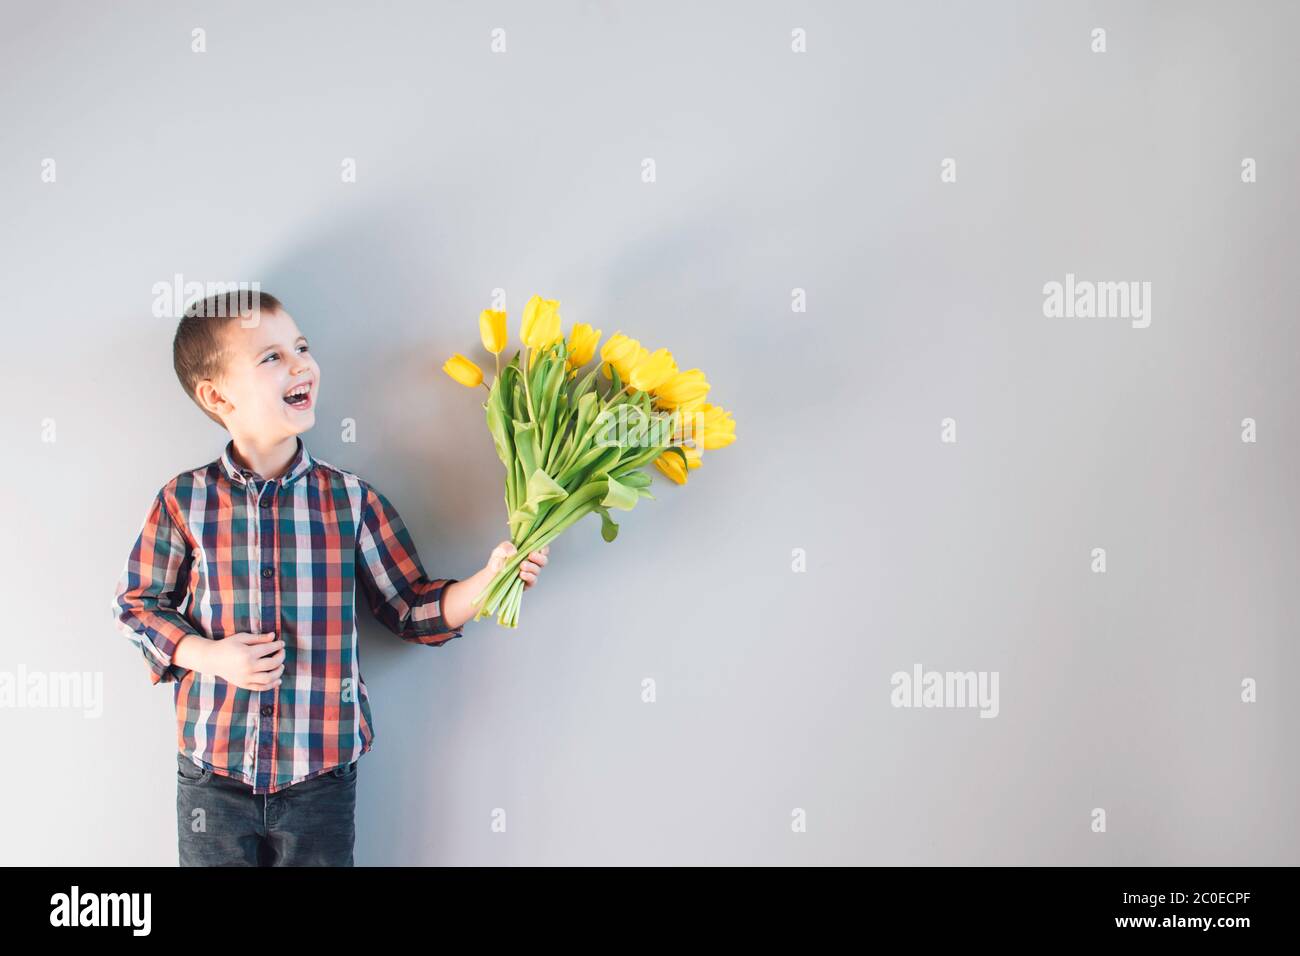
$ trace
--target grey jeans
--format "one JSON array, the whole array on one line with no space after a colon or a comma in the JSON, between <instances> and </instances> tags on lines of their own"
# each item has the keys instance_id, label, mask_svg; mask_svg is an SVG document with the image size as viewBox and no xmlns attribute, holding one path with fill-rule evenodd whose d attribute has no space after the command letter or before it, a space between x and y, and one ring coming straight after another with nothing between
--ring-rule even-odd
<instances>
[{"instance_id":1,"label":"grey jeans","mask_svg":"<svg viewBox=\"0 0 1300 956\"><path fill-rule=\"evenodd\" d=\"M356 761L271 794L253 794L250 785L199 766L178 750L177 757L177 803L179 858L180 866L353 866L357 765Z\"/></svg>"}]
</instances>

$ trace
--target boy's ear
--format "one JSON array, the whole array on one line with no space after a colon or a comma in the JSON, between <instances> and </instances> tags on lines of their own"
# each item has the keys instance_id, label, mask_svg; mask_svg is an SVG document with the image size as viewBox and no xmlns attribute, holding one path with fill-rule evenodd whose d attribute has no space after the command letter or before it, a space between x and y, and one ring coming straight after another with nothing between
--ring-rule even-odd
<instances>
[{"instance_id":1,"label":"boy's ear","mask_svg":"<svg viewBox=\"0 0 1300 956\"><path fill-rule=\"evenodd\" d=\"M215 383L210 379L202 379L196 386L196 398L201 408L214 415L224 417L233 407Z\"/></svg>"}]
</instances>

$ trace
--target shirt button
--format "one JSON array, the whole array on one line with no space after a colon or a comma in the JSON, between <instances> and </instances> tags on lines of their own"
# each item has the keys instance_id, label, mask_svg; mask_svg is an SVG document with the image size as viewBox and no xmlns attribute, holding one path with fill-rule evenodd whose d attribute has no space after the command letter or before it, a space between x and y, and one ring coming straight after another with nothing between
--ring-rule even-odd
<instances>
[{"instance_id":1,"label":"shirt button","mask_svg":"<svg viewBox=\"0 0 1300 956\"><path fill-rule=\"evenodd\" d=\"M269 509L273 503L271 498L263 498L260 503L261 507L264 509Z\"/></svg>"},{"instance_id":2,"label":"shirt button","mask_svg":"<svg viewBox=\"0 0 1300 956\"><path fill-rule=\"evenodd\" d=\"M264 578L269 578L273 576L274 572L271 567L264 567L261 573Z\"/></svg>"},{"instance_id":3,"label":"shirt button","mask_svg":"<svg viewBox=\"0 0 1300 956\"><path fill-rule=\"evenodd\" d=\"M273 712L273 707L270 705L264 705L261 709L261 715L265 717L271 716Z\"/></svg>"}]
</instances>

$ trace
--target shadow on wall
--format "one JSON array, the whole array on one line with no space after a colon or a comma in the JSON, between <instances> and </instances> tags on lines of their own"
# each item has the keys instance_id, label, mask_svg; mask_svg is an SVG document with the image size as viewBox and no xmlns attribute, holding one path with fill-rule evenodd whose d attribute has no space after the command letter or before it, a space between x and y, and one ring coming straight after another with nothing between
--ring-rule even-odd
<instances>
[{"instance_id":1,"label":"shadow on wall","mask_svg":"<svg viewBox=\"0 0 1300 956\"><path fill-rule=\"evenodd\" d=\"M456 274L458 250L442 223L456 223L462 211L443 207L435 219L416 207L393 204L326 220L262 271L261 286L281 299L309 340L321 369L322 398L314 428L305 436L315 456L361 476L388 496L407 524L428 575L463 578L480 566L495 539L484 527L506 522L495 493L499 466L476 413L482 400L447 380L440 367L447 354L466 350L478 333L465 318L439 309L462 294L441 277ZM377 864L410 858L411 847L430 846L429 818L417 808L449 804L453 795L439 791L447 774L426 771L446 765L455 738L426 729L455 727L475 692L456 677L467 645L458 641L442 649L405 644L374 620L362 591L357 589L359 652L376 734L375 751L363 757L357 817L357 862ZM355 438L344 441L344 422L354 422ZM395 794L411 801L410 813L403 813ZM469 624L463 642L486 623Z\"/></svg>"},{"instance_id":2,"label":"shadow on wall","mask_svg":"<svg viewBox=\"0 0 1300 956\"><path fill-rule=\"evenodd\" d=\"M457 275L454 237L441 235L437 220L423 218L414 207L396 205L326 222L313 236L272 263L263 272L262 285L280 297L308 337L322 371L322 403L310 437L320 457L370 480L393 500L410 524L417 523L428 506L438 528L454 542L480 524L481 483L496 473L474 465L497 464L494 454L461 456L482 444L480 422L468 410L480 404L441 373L442 361L454 351L466 351L477 339L477 328L460 313L452 314L444 305L462 295L455 282L445 287L441 275ZM355 424L353 440L344 441L344 422ZM456 222L456 212L438 218Z\"/></svg>"},{"instance_id":3,"label":"shadow on wall","mask_svg":"<svg viewBox=\"0 0 1300 956\"><path fill-rule=\"evenodd\" d=\"M485 272L472 246L459 241L454 229L474 210L441 204L437 210L414 203L377 207L327 220L263 271L262 286L281 298L309 339L322 369L322 399L316 426L307 436L314 454L373 483L391 499L407 523L428 575L463 578L481 565L493 545L509 536L501 494L501 467L485 432L480 407L485 393L471 394L444 377L440 364L454 351L481 358L475 321L479 305L463 286ZM675 348L726 385L719 399L732 409L743 388L741 369L761 359L735 341L735 319L764 295L738 282L780 239L755 227L754 216L735 208L706 210L600 248L578 245L561 253L549 246L508 265L503 281L544 271L588 299L582 317L610 333L619 327L653 345ZM478 714L493 691L468 663L487 651L475 642L504 635L491 620L468 624L465 637L443 648L408 647L362 611L358 611L362 664L376 729L376 754L367 754L357 815L359 863L440 863L450 824L424 812L429 806L452 807L462 801L464 784L452 784L449 770L463 759L456 728L511 716ZM660 499L648 514L643 508L621 518L625 540L636 539L637 560L668 568L710 482L692 489L693 502L678 502L678 487L656 477ZM597 566L619 547L601 541L598 522L591 518L564 541L564 560L576 567ZM568 639L554 647L548 664L576 679L591 665ZM546 595L555 620L579 617L561 596ZM538 617L532 624L537 640L558 636L561 626ZM356 421L356 443L342 441L342 421ZM517 335L521 295L511 293L512 328ZM491 683L509 685L518 675L497 673ZM712 482L720 506L728 483ZM728 508L719 508L713 519L725 522Z\"/></svg>"}]
</instances>

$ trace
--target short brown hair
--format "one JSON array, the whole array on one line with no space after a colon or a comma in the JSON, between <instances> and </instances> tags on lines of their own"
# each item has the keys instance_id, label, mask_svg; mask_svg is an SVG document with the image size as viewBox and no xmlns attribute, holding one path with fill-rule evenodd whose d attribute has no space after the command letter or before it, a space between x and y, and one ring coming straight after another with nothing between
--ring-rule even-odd
<instances>
[{"instance_id":1,"label":"short brown hair","mask_svg":"<svg viewBox=\"0 0 1300 956\"><path fill-rule=\"evenodd\" d=\"M283 306L275 296L258 290L236 289L215 294L191 304L187 307L176 329L173 344L173 364L180 383L187 394L210 419L225 427L223 422L199 403L196 393L197 384L204 379L216 379L223 373L228 355L223 333L230 321L265 311L283 311Z\"/></svg>"}]
</instances>

